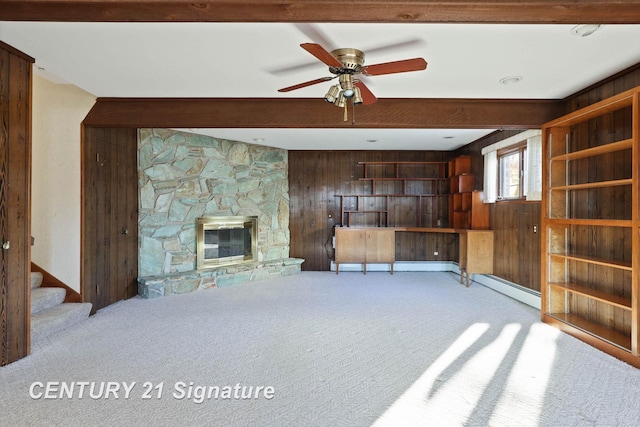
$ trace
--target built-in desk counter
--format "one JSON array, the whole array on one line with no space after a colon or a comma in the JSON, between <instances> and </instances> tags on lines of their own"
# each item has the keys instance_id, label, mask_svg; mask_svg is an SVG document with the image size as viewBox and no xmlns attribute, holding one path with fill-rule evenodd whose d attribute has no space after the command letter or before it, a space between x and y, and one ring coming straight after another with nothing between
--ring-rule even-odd
<instances>
[{"instance_id":1,"label":"built-in desk counter","mask_svg":"<svg viewBox=\"0 0 640 427\"><path fill-rule=\"evenodd\" d=\"M365 275L367 263L389 263L392 275L395 261L395 232L442 233L451 233L460 235L459 248L460 283L462 283L466 274L466 286L469 286L470 274L493 274L493 230L472 230L448 228L406 227L368 227L364 228L352 227L337 227L335 230L336 234L335 253L336 274L339 274L339 264L344 263L361 263Z\"/></svg>"}]
</instances>

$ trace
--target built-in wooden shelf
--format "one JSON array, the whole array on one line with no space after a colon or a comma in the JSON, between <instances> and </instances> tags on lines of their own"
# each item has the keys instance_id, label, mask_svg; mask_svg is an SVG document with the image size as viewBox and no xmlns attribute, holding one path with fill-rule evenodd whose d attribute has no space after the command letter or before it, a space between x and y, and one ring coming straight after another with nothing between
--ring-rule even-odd
<instances>
[{"instance_id":1,"label":"built-in wooden shelf","mask_svg":"<svg viewBox=\"0 0 640 427\"><path fill-rule=\"evenodd\" d=\"M559 186L555 186L549 190L553 191L568 191L589 189L596 188L602 188L627 185L632 185L633 181L632 179L621 179L619 180L603 181L586 183L580 184L572 184Z\"/></svg>"},{"instance_id":2,"label":"built-in wooden shelf","mask_svg":"<svg viewBox=\"0 0 640 427\"><path fill-rule=\"evenodd\" d=\"M574 327L587 333L600 340L603 340L627 351L631 351L631 340L629 336L613 331L611 329L578 316L565 313L547 313L547 315L570 326Z\"/></svg>"},{"instance_id":3,"label":"built-in wooden shelf","mask_svg":"<svg viewBox=\"0 0 640 427\"><path fill-rule=\"evenodd\" d=\"M551 157L550 161L568 161L591 157L618 151L622 151L633 147L633 139L626 139L620 141L576 151Z\"/></svg>"},{"instance_id":4,"label":"built-in wooden shelf","mask_svg":"<svg viewBox=\"0 0 640 427\"><path fill-rule=\"evenodd\" d=\"M619 307L627 310L631 310L632 306L631 298L610 294L603 291L572 283L548 283L551 287L558 290L565 291L575 294L585 296L601 302Z\"/></svg>"},{"instance_id":5,"label":"built-in wooden shelf","mask_svg":"<svg viewBox=\"0 0 640 427\"><path fill-rule=\"evenodd\" d=\"M340 199L342 225L349 227L355 215L374 215L373 219L361 219L362 225L370 225L390 227L404 222L395 217L392 205L395 199L408 198L415 198L415 226L420 227L433 227L442 226L447 220L446 216L447 208L440 205L446 205L449 193L447 171L448 162L390 161L358 162L357 166L363 167L363 176L357 180L370 183L369 193L359 194L336 194ZM386 185L382 187L384 183L389 184L399 183L399 185Z\"/></svg>"},{"instance_id":6,"label":"built-in wooden shelf","mask_svg":"<svg viewBox=\"0 0 640 427\"><path fill-rule=\"evenodd\" d=\"M640 316L640 264L640 162L639 157L640 87L622 93L574 112L543 125L543 211L541 240L543 244L541 268L542 286L542 319L635 366L640 367L640 330L637 320ZM614 121L626 124L616 128L616 132L600 132L602 122Z\"/></svg>"},{"instance_id":7,"label":"built-in wooden shelf","mask_svg":"<svg viewBox=\"0 0 640 427\"><path fill-rule=\"evenodd\" d=\"M546 222L549 227L566 225L567 226L574 225L608 227L617 227L630 228L634 225L632 220L603 219L592 219L570 218L547 218Z\"/></svg>"},{"instance_id":8,"label":"built-in wooden shelf","mask_svg":"<svg viewBox=\"0 0 640 427\"><path fill-rule=\"evenodd\" d=\"M344 197L346 198L350 197L357 198L355 197L362 198L370 198L391 197L398 197L413 198L426 197L430 197L435 195L435 193L417 194L402 194L404 193L393 194L337 194L336 197Z\"/></svg>"},{"instance_id":9,"label":"built-in wooden shelf","mask_svg":"<svg viewBox=\"0 0 640 427\"><path fill-rule=\"evenodd\" d=\"M471 157L467 155L463 155L454 159L449 162L449 182L451 195L449 201L449 225L454 228L459 229L489 229L489 205L484 204L482 200L482 192L474 191L475 187L475 177L471 172Z\"/></svg>"},{"instance_id":10,"label":"built-in wooden shelf","mask_svg":"<svg viewBox=\"0 0 640 427\"><path fill-rule=\"evenodd\" d=\"M549 256L554 258L558 258L575 261L591 264L627 270L631 271L633 268L631 262L614 260L610 259L576 255L562 254L550 253Z\"/></svg>"},{"instance_id":11,"label":"built-in wooden shelf","mask_svg":"<svg viewBox=\"0 0 640 427\"><path fill-rule=\"evenodd\" d=\"M365 162L358 162L357 165L364 167L364 178L370 178L371 169L377 167L383 167L386 172L391 165L392 169L392 175L397 178L403 178L400 176L402 172L408 173L410 177L416 176L415 171L410 170L415 167L426 168L432 168L437 170L437 173L431 172L430 175L437 175L438 177L445 178L447 171L446 169L448 164L447 162L439 162L435 161L431 162L413 161L369 161ZM403 170L404 169L409 169L409 171Z\"/></svg>"},{"instance_id":12,"label":"built-in wooden shelf","mask_svg":"<svg viewBox=\"0 0 640 427\"><path fill-rule=\"evenodd\" d=\"M418 177L411 178L391 177L385 177L379 178L370 177L366 178L358 178L358 180L363 181L419 181L441 181L445 178L440 178Z\"/></svg>"}]
</instances>

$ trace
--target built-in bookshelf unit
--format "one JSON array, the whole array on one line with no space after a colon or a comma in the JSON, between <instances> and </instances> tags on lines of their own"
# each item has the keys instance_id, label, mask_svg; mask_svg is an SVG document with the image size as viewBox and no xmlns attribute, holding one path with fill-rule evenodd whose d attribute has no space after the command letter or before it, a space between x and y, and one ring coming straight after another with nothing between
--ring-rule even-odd
<instances>
[{"instance_id":1,"label":"built-in bookshelf unit","mask_svg":"<svg viewBox=\"0 0 640 427\"><path fill-rule=\"evenodd\" d=\"M489 229L489 206L483 203L482 198L482 192L478 191L474 191L475 185L475 178L471 171L471 157L467 155L463 155L451 160L448 164L450 193L449 200L449 226L456 229Z\"/></svg>"},{"instance_id":2,"label":"built-in bookshelf unit","mask_svg":"<svg viewBox=\"0 0 640 427\"><path fill-rule=\"evenodd\" d=\"M640 223L638 189L639 169L638 132L640 87L612 97L547 123L543 127L542 278L542 319L579 338L635 366L640 367L639 295L638 268Z\"/></svg>"},{"instance_id":3,"label":"built-in bookshelf unit","mask_svg":"<svg viewBox=\"0 0 640 427\"><path fill-rule=\"evenodd\" d=\"M366 194L339 194L335 196L340 199L341 211L341 221L344 226L368 226L381 227L398 226L421 227L447 227L448 192L447 162L381 162L358 162L357 167L362 170L359 180L368 183Z\"/></svg>"}]
</instances>

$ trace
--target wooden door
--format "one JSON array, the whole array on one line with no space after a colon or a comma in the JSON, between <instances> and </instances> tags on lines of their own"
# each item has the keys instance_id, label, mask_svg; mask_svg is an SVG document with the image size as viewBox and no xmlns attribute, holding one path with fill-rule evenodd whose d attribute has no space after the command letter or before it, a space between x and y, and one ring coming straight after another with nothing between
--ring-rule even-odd
<instances>
[{"instance_id":1,"label":"wooden door","mask_svg":"<svg viewBox=\"0 0 640 427\"><path fill-rule=\"evenodd\" d=\"M30 338L30 289L29 282L30 260L30 224L31 218L30 199L31 137L31 66L33 59L0 42L0 366L8 364L29 354Z\"/></svg>"},{"instance_id":2,"label":"wooden door","mask_svg":"<svg viewBox=\"0 0 640 427\"><path fill-rule=\"evenodd\" d=\"M82 268L83 298L93 304L93 312L118 301L137 295L138 254L137 175L137 129L91 128L87 126L84 130L83 145L83 206L82 219L83 223Z\"/></svg>"}]
</instances>

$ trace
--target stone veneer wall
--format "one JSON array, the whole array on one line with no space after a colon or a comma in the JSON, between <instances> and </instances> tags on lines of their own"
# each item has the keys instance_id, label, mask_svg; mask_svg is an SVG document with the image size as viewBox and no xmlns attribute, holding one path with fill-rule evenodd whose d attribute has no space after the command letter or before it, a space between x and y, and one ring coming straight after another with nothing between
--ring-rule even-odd
<instances>
[{"instance_id":1,"label":"stone veneer wall","mask_svg":"<svg viewBox=\"0 0 640 427\"><path fill-rule=\"evenodd\" d=\"M216 286L216 276L255 269L257 265L216 270L209 272L196 271L196 218L205 216L258 215L258 266L269 265L273 273L273 266L297 264L299 269L300 262L288 261L290 244L289 223L288 160L286 150L217 139L211 137L165 129L139 129L139 254L140 284L164 279L175 281L182 276L207 281L210 286ZM172 284L174 292L187 291L177 289ZM202 287L202 282L189 287Z\"/></svg>"}]
</instances>

